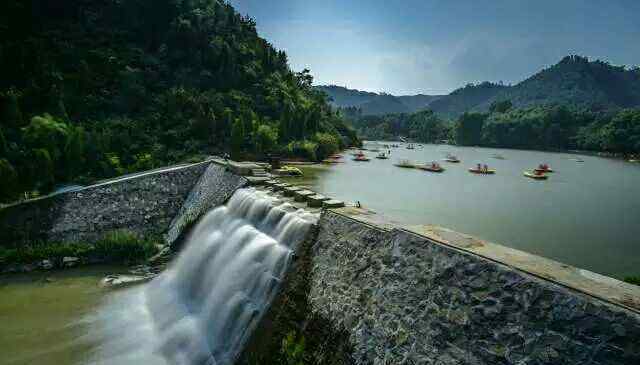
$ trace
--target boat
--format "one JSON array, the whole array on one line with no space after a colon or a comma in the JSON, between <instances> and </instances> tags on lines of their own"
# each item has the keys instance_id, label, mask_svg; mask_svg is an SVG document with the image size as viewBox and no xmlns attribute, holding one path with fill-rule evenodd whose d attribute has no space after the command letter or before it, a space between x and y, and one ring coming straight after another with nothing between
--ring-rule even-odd
<instances>
[{"instance_id":1,"label":"boat","mask_svg":"<svg viewBox=\"0 0 640 365\"><path fill-rule=\"evenodd\" d=\"M405 148L409 150L413 150L416 148L412 145L410 144Z\"/></svg>"},{"instance_id":2,"label":"boat","mask_svg":"<svg viewBox=\"0 0 640 365\"><path fill-rule=\"evenodd\" d=\"M506 158L501 155L497 154L493 154L495 155L492 155L492 158L500 160L506 160Z\"/></svg>"},{"instance_id":3,"label":"boat","mask_svg":"<svg viewBox=\"0 0 640 365\"><path fill-rule=\"evenodd\" d=\"M379 154L375 157L378 159L388 159L389 157L383 152Z\"/></svg>"},{"instance_id":4,"label":"boat","mask_svg":"<svg viewBox=\"0 0 640 365\"><path fill-rule=\"evenodd\" d=\"M538 168L534 169L534 172L541 173L553 173L554 171L546 164L540 164Z\"/></svg>"},{"instance_id":5,"label":"boat","mask_svg":"<svg viewBox=\"0 0 640 365\"><path fill-rule=\"evenodd\" d=\"M343 158L343 156L339 154L334 154L330 156L329 155L329 159L334 159L334 160Z\"/></svg>"},{"instance_id":6,"label":"boat","mask_svg":"<svg viewBox=\"0 0 640 365\"><path fill-rule=\"evenodd\" d=\"M400 160L398 163L394 164L394 166L402 168L415 168L416 166L408 160Z\"/></svg>"},{"instance_id":7,"label":"boat","mask_svg":"<svg viewBox=\"0 0 640 365\"><path fill-rule=\"evenodd\" d=\"M527 177L538 180L544 180L548 179L548 175L546 175L543 173L537 172L537 170L534 170L534 172L526 171L524 171L524 176Z\"/></svg>"},{"instance_id":8,"label":"boat","mask_svg":"<svg viewBox=\"0 0 640 365\"><path fill-rule=\"evenodd\" d=\"M418 166L419 169L431 172L434 172L439 173L444 172L445 169L443 168L438 164L434 162L433 163L425 165L422 165Z\"/></svg>"},{"instance_id":9,"label":"boat","mask_svg":"<svg viewBox=\"0 0 640 365\"><path fill-rule=\"evenodd\" d=\"M461 161L457 157L452 155L448 155L444 160L444 161L452 163L460 163Z\"/></svg>"},{"instance_id":10,"label":"boat","mask_svg":"<svg viewBox=\"0 0 640 365\"><path fill-rule=\"evenodd\" d=\"M572 160L579 163L583 163L585 161L579 158L573 158L570 160Z\"/></svg>"},{"instance_id":11,"label":"boat","mask_svg":"<svg viewBox=\"0 0 640 365\"><path fill-rule=\"evenodd\" d=\"M370 161L370 159L363 155L361 156L356 157L352 160L359 162L366 162Z\"/></svg>"},{"instance_id":12,"label":"boat","mask_svg":"<svg viewBox=\"0 0 640 365\"><path fill-rule=\"evenodd\" d=\"M471 168L470 167L469 172L476 174L495 174L496 170L492 169L486 169L480 168L479 170L476 166L476 168Z\"/></svg>"}]
</instances>

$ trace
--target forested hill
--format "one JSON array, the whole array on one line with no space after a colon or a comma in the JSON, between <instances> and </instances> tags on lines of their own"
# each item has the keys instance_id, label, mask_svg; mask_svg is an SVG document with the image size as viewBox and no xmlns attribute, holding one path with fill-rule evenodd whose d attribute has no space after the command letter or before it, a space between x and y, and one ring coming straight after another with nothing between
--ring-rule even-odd
<instances>
[{"instance_id":1,"label":"forested hill","mask_svg":"<svg viewBox=\"0 0 640 365\"><path fill-rule=\"evenodd\" d=\"M357 142L355 135L331 109L324 95L311 87L312 78L308 71L294 73L288 67L286 54L275 49L257 34L254 21L240 15L227 2L212 0L70 0L66 1L27 0L0 2L0 200L11 200L22 194L42 193L61 183L88 181L187 160L207 154L229 152L236 158L264 156L269 153L294 155L313 159L320 158L341 146Z\"/></svg>"},{"instance_id":2,"label":"forested hill","mask_svg":"<svg viewBox=\"0 0 640 365\"><path fill-rule=\"evenodd\" d=\"M329 96L331 104L335 107L342 108L358 108L361 115L381 115L395 113L411 113L427 109L430 103L439 98L440 96L425 95L397 96L384 93L380 94L350 89L333 85L328 86L315 86L316 89L324 92Z\"/></svg>"},{"instance_id":3,"label":"forested hill","mask_svg":"<svg viewBox=\"0 0 640 365\"><path fill-rule=\"evenodd\" d=\"M334 100L333 104L342 108L353 107L360 110L361 115L374 115L388 113L412 112L428 109L432 110L442 118L453 119L468 111L484 112L488 111L492 103L508 100L517 108L547 105L565 105L595 111L612 110L640 106L640 69L621 66L614 66L602 61L589 61L586 57L574 56L567 56L557 64L543 70L515 85L509 86L487 82L467 85L454 91L450 95L439 96L418 95L414 97L396 97L398 103L385 102L382 95L362 92L333 86L320 88ZM407 102L411 98L418 101L409 106ZM370 107L371 103L375 103L375 108ZM402 105L403 109L396 106Z\"/></svg>"},{"instance_id":4,"label":"forested hill","mask_svg":"<svg viewBox=\"0 0 640 365\"><path fill-rule=\"evenodd\" d=\"M623 66L614 66L602 61L589 61L586 57L574 56L567 56L557 64L539 72L515 86L505 89L502 93L491 98L476 108L486 112L492 102L499 99L509 100L517 107L550 104L570 105L595 110L605 110L640 106L640 68L634 68L628 69Z\"/></svg>"}]
</instances>

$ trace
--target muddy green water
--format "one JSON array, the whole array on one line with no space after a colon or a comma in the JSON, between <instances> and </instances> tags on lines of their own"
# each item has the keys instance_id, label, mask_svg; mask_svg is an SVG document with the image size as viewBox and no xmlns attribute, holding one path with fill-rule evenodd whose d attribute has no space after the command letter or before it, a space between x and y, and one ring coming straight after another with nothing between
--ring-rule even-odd
<instances>
[{"instance_id":1,"label":"muddy green water","mask_svg":"<svg viewBox=\"0 0 640 365\"><path fill-rule=\"evenodd\" d=\"M100 267L79 268L53 272L10 275L0 275L0 365L45 364L58 365L79 364L84 362L93 345L84 338L88 327L82 319L89 314L110 291L99 286L100 280L109 274L126 272L126 268L99 266Z\"/></svg>"},{"instance_id":2,"label":"muddy green water","mask_svg":"<svg viewBox=\"0 0 640 365\"><path fill-rule=\"evenodd\" d=\"M404 224L432 224L448 228L575 266L618 278L640 274L640 164L613 159L569 154L532 151L458 147L445 145L425 145L412 150L402 147L391 150L391 159L378 161L376 152L364 152L371 158L371 162L356 162L345 152L345 163L315 171L314 178L306 183L325 195L352 202L359 201L365 206ZM414 169L402 169L392 165L402 158L421 163L439 160L446 171L440 174ZM523 177L523 171L537 166L541 163L548 163L555 171L546 182ZM484 162L498 171L493 176L480 176L469 173L468 168ZM459 165L441 161L447 153L453 153L463 161ZM578 157L584 159L583 164L572 160ZM503 156L504 160L492 158L497 154Z\"/></svg>"}]
</instances>

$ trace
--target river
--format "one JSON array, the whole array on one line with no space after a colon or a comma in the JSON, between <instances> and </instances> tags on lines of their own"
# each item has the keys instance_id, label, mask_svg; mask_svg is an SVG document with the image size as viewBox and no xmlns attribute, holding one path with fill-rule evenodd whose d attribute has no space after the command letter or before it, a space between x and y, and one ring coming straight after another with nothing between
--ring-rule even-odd
<instances>
[{"instance_id":1,"label":"river","mask_svg":"<svg viewBox=\"0 0 640 365\"><path fill-rule=\"evenodd\" d=\"M430 224L444 227L582 268L617 278L640 274L640 165L615 159L560 153L435 145L421 145L410 151L402 143L399 148L392 148L390 160L377 160L375 152L365 151L371 162L355 162L349 153L344 154L344 162L316 172L315 178L308 183L321 193L347 201L360 201L362 205L404 224ZM419 163L439 161L446 171L440 174L414 169L397 168L393 164L404 158ZM523 177L523 171L532 169L542 163L546 163L555 170L545 182ZM467 171L478 163L485 163L496 170L496 175L474 175ZM442 161L448 152L455 155L463 162L456 164ZM495 159L493 155L500 155L506 159ZM575 162L576 158L583 159L583 163Z\"/></svg>"}]
</instances>

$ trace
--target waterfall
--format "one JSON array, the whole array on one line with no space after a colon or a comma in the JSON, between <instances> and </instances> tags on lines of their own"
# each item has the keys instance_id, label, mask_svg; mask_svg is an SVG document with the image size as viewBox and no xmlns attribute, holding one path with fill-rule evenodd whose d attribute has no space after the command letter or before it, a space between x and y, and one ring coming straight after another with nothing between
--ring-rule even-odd
<instances>
[{"instance_id":1,"label":"waterfall","mask_svg":"<svg viewBox=\"0 0 640 365\"><path fill-rule=\"evenodd\" d=\"M239 189L226 205L214 209L205 215L193 229L181 253L168 269L148 284L118 293L110 298L91 320L93 330L89 337L97 347L88 363L103 364L212 364L222 365L234 362L263 314L275 295L291 261L296 247L304 238L318 217L254 189Z\"/></svg>"}]
</instances>

